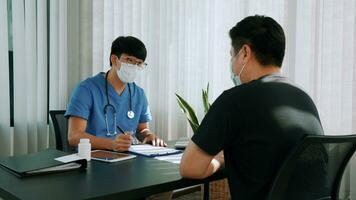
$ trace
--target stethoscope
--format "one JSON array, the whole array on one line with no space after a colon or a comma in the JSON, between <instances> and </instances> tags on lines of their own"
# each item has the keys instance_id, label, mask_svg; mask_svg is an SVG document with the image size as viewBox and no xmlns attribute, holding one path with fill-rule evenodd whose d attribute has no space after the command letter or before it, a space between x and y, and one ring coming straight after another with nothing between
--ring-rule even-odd
<instances>
[{"instance_id":1,"label":"stethoscope","mask_svg":"<svg viewBox=\"0 0 356 200\"><path fill-rule=\"evenodd\" d=\"M116 109L110 102L108 92L108 82L107 78L109 73L109 71L108 71L105 76L105 86L107 102L105 106L104 107L105 122L106 124L107 136L112 136L117 134L116 127L117 127L116 120ZM110 133L109 128L108 122L107 111L108 108L111 108L113 112L114 116L114 133ZM133 110L132 109L132 101L131 90L129 84L127 84L127 86L129 90L129 109L127 113L127 117L132 120L135 116L135 114Z\"/></svg>"}]
</instances>

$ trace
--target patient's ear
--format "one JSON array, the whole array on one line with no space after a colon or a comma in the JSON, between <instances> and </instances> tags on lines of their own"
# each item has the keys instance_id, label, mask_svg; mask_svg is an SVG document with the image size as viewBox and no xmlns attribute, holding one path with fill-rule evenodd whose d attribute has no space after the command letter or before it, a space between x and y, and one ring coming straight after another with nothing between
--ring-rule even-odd
<instances>
[{"instance_id":1,"label":"patient's ear","mask_svg":"<svg viewBox=\"0 0 356 200\"><path fill-rule=\"evenodd\" d=\"M252 50L250 46L251 45L246 44L242 46L242 50L241 51L243 52L241 52L243 60L243 63L247 63L247 61L251 58L252 54Z\"/></svg>"}]
</instances>

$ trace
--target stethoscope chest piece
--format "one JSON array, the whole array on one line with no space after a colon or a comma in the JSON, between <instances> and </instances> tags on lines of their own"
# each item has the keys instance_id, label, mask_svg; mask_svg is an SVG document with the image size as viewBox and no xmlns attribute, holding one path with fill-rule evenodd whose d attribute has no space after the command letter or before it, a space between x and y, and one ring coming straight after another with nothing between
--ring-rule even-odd
<instances>
[{"instance_id":1,"label":"stethoscope chest piece","mask_svg":"<svg viewBox=\"0 0 356 200\"><path fill-rule=\"evenodd\" d=\"M135 115L135 113L131 110L127 112L127 116L129 119L133 119Z\"/></svg>"}]
</instances>

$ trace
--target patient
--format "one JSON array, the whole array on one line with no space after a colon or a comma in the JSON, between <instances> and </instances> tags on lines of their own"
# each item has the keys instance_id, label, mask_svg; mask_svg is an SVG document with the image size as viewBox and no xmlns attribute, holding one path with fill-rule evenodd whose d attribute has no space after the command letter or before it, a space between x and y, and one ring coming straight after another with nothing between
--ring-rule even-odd
<instances>
[{"instance_id":1,"label":"patient","mask_svg":"<svg viewBox=\"0 0 356 200\"><path fill-rule=\"evenodd\" d=\"M235 86L223 92L213 104L186 149L181 161L180 172L183 177L198 179L204 178L211 175L224 165L228 178L232 199L242 200L247 199L264 199L276 173L288 153L304 135L314 134L323 135L323 130L317 109L309 95L295 85L286 77L280 73L285 52L285 37L283 29L276 21L269 17L256 15L247 17L235 25L229 32L231 40L231 65L221 69L225 71L228 67L231 72L231 78Z\"/></svg>"}]
</instances>

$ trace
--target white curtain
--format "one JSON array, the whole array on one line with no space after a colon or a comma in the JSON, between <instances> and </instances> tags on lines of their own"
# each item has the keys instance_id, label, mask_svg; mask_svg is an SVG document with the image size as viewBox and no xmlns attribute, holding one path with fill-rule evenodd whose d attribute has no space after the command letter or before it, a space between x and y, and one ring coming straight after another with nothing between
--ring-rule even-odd
<instances>
[{"instance_id":1,"label":"white curtain","mask_svg":"<svg viewBox=\"0 0 356 200\"><path fill-rule=\"evenodd\" d=\"M0 112L0 155L24 154L34 152L49 147L49 141L53 136L53 132L49 132L48 119L48 107L51 109L64 109L67 102L68 90L66 82L68 65L67 59L68 55L67 41L67 1L25 0L2 0L0 4L0 67L1 71L0 80L1 97ZM10 59L13 63L12 69L13 73L10 73L9 58L9 51L13 52L13 59ZM13 119L10 119L10 104L13 104ZM13 92L13 100L10 102L10 93ZM50 90L49 101L47 100L48 90ZM12 80L13 86L9 86ZM13 125L9 123L13 120Z\"/></svg>"},{"instance_id":2,"label":"white curtain","mask_svg":"<svg viewBox=\"0 0 356 200\"><path fill-rule=\"evenodd\" d=\"M47 54L46 48L47 40L46 0L31 0L27 1L15 0L7 2L12 4L12 26L10 26L13 40L11 41L13 46L13 88L14 99L13 103L14 107L14 119L13 134L13 140L7 141L10 145L10 152L16 154L22 154L37 151L48 146L47 141L48 136L47 121ZM9 77L8 72L5 76ZM9 135L9 132L4 133Z\"/></svg>"},{"instance_id":3,"label":"white curtain","mask_svg":"<svg viewBox=\"0 0 356 200\"><path fill-rule=\"evenodd\" d=\"M282 71L308 92L317 104L326 134L356 134L356 0L257 0L253 1L243 0L130 0L91 0L56 0L52 1L40 0L2 0L0 4L0 140L0 154L5 155L31 152L54 145L50 138L54 136L47 124L47 103L50 109L65 109L75 84L87 77L109 69L109 56L111 42L120 35L132 35L141 39L148 49L147 70L142 73L137 82L145 89L154 119L151 124L151 129L164 139L173 139L192 135L189 125L178 107L174 94L178 93L188 100L196 110L200 119L203 115L201 91L209 82L211 101L232 85L229 75L230 48L229 29L240 20L249 15L260 14L271 16L283 26L287 39L287 49ZM350 196L356 200L356 167L354 158L353 165L347 170L342 193L344 199ZM10 127L9 50L13 50L14 127ZM47 102L47 90L48 84L50 94ZM7 8L10 1L11 14ZM13 17L10 24L8 14Z\"/></svg>"},{"instance_id":4,"label":"white curtain","mask_svg":"<svg viewBox=\"0 0 356 200\"><path fill-rule=\"evenodd\" d=\"M71 91L78 81L92 75L92 1L78 0L62 0L58 1L34 0L2 0L0 4L0 88L1 92L0 117L0 155L26 154L50 147L55 145L53 128L51 122L48 118L48 110L54 110L65 109L69 99ZM13 66L9 67L9 51L13 52ZM13 118L11 119L10 104L13 104ZM9 96L13 91L13 101ZM11 88L10 81L14 81ZM9 122L13 120L13 125Z\"/></svg>"},{"instance_id":5,"label":"white curtain","mask_svg":"<svg viewBox=\"0 0 356 200\"><path fill-rule=\"evenodd\" d=\"M146 91L153 116L151 127L157 134L165 139L190 136L192 132L179 108L175 98L175 92L187 99L196 109L200 118L202 117L201 90L210 82L210 88L211 100L215 99L223 90L232 86L229 76L229 45L228 31L236 22L244 16L244 7L239 7L239 2L233 1L191 1L187 0L181 1L97 1L93 0L93 64L94 74L100 71L106 71L109 67L109 57L111 42L120 35L132 35L138 37L145 43L148 50L148 55L147 59L148 67L146 71L142 72L141 76L137 82ZM233 7L240 8L237 13Z\"/></svg>"},{"instance_id":6,"label":"white curtain","mask_svg":"<svg viewBox=\"0 0 356 200\"><path fill-rule=\"evenodd\" d=\"M138 37L146 44L148 51L148 70L143 73L138 82L146 91L154 117L153 125L158 133L169 139L191 134L183 115L179 112L174 93L180 94L193 104L202 115L200 93L209 81L212 95L211 100L215 99L223 90L232 86L229 76L229 58L230 40L228 36L228 30L240 20L248 15L261 14L271 16L284 27L287 39L287 49L282 71L311 95L318 107L326 134L349 134L356 131L356 119L352 114L356 114L353 104L356 83L354 78L355 56L355 17L356 9L355 0L311 1L307 0L295 1L275 0L253 1L218 1L192 0L174 1L157 0L145 1L140 0L128 1L107 1L93 0L93 74L107 70L111 42L119 35L132 35Z\"/></svg>"},{"instance_id":7,"label":"white curtain","mask_svg":"<svg viewBox=\"0 0 356 200\"><path fill-rule=\"evenodd\" d=\"M93 74L102 71L108 70L108 61L111 42L120 35L132 35L138 37L145 43L148 50L148 70L143 72L138 82L146 91L153 116L151 127L159 135L165 139L172 139L184 136L191 136L192 132L184 116L178 108L174 94L178 93L188 100L197 110L198 114L202 117L201 89L209 82L212 102L224 90L232 86L229 76L229 58L230 40L228 36L229 29L246 16L258 14L271 16L283 26L287 39L286 55L283 66L283 73L289 77L308 92L317 105L326 134L338 135L356 133L356 8L356 0L300 0L296 1L278 0L258 0L254 1L240 0L212 1L200 0L159 0L107 1L93 0ZM350 185L356 178L356 165L352 165L346 172L347 176L343 183L345 187L341 191L341 198L348 198L351 194L355 200L356 192Z\"/></svg>"},{"instance_id":8,"label":"white curtain","mask_svg":"<svg viewBox=\"0 0 356 200\"><path fill-rule=\"evenodd\" d=\"M10 153L10 110L9 87L9 64L8 51L9 47L8 46L8 30L7 1L0 1L0 60L0 92L0 101L1 99L0 108L0 155L9 155Z\"/></svg>"}]
</instances>

